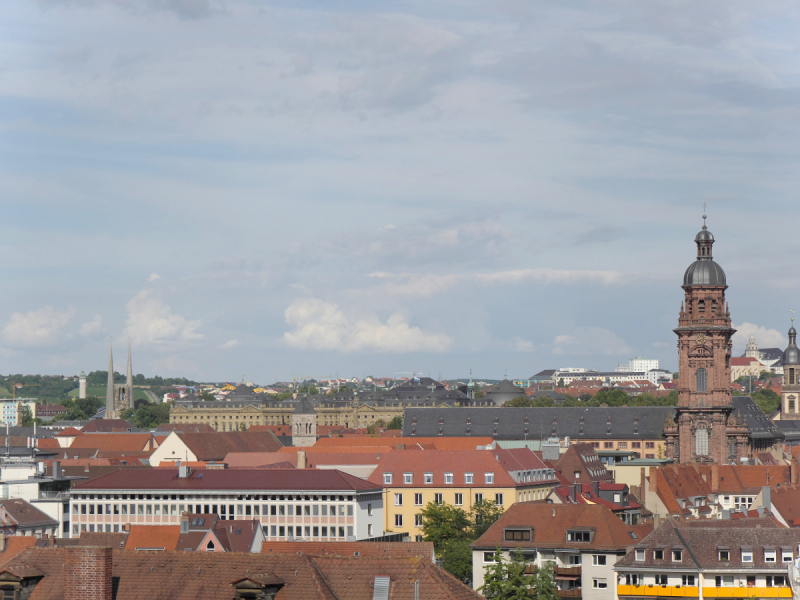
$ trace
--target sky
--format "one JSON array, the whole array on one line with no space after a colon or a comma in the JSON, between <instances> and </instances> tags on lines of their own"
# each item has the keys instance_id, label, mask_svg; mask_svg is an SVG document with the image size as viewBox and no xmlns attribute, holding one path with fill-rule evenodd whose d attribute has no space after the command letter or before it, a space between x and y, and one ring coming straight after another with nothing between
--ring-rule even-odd
<instances>
[{"instance_id":1,"label":"sky","mask_svg":"<svg viewBox=\"0 0 800 600\"><path fill-rule=\"evenodd\" d=\"M458 1L339 2L228 0L10 0L0 3L0 333L0 373L70 374L106 368L110 340L121 371L131 342L134 372L211 381L271 381L310 377L431 375L435 378L529 376L543 369L580 366L609 370L637 355L660 359L662 368L677 369L676 328L684 269L694 260L704 206L716 241L713 255L726 272L736 356L752 334L761 347L786 346L792 308L800 311L797 271L800 174L800 4L787 1Z\"/></svg>"}]
</instances>

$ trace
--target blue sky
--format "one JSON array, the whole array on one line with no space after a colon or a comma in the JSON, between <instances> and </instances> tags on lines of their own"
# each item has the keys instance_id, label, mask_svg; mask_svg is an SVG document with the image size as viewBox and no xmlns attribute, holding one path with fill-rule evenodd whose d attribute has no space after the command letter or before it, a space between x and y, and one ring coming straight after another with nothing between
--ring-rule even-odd
<instances>
[{"instance_id":1,"label":"blue sky","mask_svg":"<svg viewBox=\"0 0 800 600\"><path fill-rule=\"evenodd\" d=\"M119 361L130 338L136 372L214 380L242 378L266 382L298 376L425 374L436 376L528 376L541 369L580 365L608 370L640 353L676 368L675 337L683 271L692 261L704 202L716 241L715 256L727 273L737 355L752 332L761 346L782 345L798 289L792 257L798 255L800 103L798 2L523 2L277 3L231 0L17 0L0 4L0 268L5 286L0 298L0 373L71 373L106 368L108 338L113 338Z\"/></svg>"}]
</instances>

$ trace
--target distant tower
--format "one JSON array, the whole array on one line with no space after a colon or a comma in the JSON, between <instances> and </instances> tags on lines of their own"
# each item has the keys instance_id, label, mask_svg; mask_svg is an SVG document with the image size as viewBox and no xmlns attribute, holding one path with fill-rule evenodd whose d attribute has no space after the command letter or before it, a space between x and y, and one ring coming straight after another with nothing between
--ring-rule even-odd
<instances>
[{"instance_id":1,"label":"distant tower","mask_svg":"<svg viewBox=\"0 0 800 600\"><path fill-rule=\"evenodd\" d=\"M86 375L82 370L79 376L79 399L86 399Z\"/></svg>"},{"instance_id":2,"label":"distant tower","mask_svg":"<svg viewBox=\"0 0 800 600\"><path fill-rule=\"evenodd\" d=\"M685 305L681 306L678 326L674 331L678 337L679 360L678 401L675 423L664 428L668 457L678 459L680 463L699 462L712 462L723 465L748 453L736 431L728 432L728 422L732 409L732 397L730 371L731 337L735 333L725 299L726 279L722 268L713 261L712 252L714 237L707 229L704 216L704 225L696 237L697 259L686 269L682 287L685 293Z\"/></svg>"},{"instance_id":3,"label":"distant tower","mask_svg":"<svg viewBox=\"0 0 800 600\"><path fill-rule=\"evenodd\" d=\"M758 347L753 336L751 336L746 347L745 357L750 357L755 358L759 361L761 358L761 354L758 349Z\"/></svg>"},{"instance_id":4,"label":"distant tower","mask_svg":"<svg viewBox=\"0 0 800 600\"><path fill-rule=\"evenodd\" d=\"M131 347L129 340L128 349L127 374L125 392L125 400L128 408L134 409L133 393L132 370Z\"/></svg>"},{"instance_id":5,"label":"distant tower","mask_svg":"<svg viewBox=\"0 0 800 600\"><path fill-rule=\"evenodd\" d=\"M115 388L114 381L113 358L113 349L110 344L108 375L106 405L105 418L109 419L116 418L115 401Z\"/></svg>"},{"instance_id":6,"label":"distant tower","mask_svg":"<svg viewBox=\"0 0 800 600\"><path fill-rule=\"evenodd\" d=\"M800 403L797 402L800 397L800 351L796 343L796 338L797 334L792 321L792 325L788 333L789 339L789 344L783 355L782 365L783 365L784 378L781 395L781 405L780 420L796 420L800 411Z\"/></svg>"},{"instance_id":7,"label":"distant tower","mask_svg":"<svg viewBox=\"0 0 800 600\"><path fill-rule=\"evenodd\" d=\"M316 412L312 404L305 395L303 396L291 416L292 434L292 446L298 447L303 446L312 446L317 442L316 429Z\"/></svg>"},{"instance_id":8,"label":"distant tower","mask_svg":"<svg viewBox=\"0 0 800 600\"><path fill-rule=\"evenodd\" d=\"M470 400L474 400L475 392L475 384L472 378L472 372L470 368L470 380L468 384L467 385L467 396Z\"/></svg>"}]
</instances>

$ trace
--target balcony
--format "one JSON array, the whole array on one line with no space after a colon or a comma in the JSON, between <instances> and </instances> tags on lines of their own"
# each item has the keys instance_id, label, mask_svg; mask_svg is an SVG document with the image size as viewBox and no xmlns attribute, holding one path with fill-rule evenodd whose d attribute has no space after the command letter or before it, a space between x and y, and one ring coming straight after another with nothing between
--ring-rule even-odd
<instances>
[{"instance_id":1,"label":"balcony","mask_svg":"<svg viewBox=\"0 0 800 600\"><path fill-rule=\"evenodd\" d=\"M654 585L618 585L618 596L629 596L668 597L686 597L695 598L699 596L699 588L695 586L680 586ZM704 596L705 590L710 588L704 588Z\"/></svg>"},{"instance_id":2,"label":"balcony","mask_svg":"<svg viewBox=\"0 0 800 600\"><path fill-rule=\"evenodd\" d=\"M762 587L747 586L743 587L703 587L703 594L704 598L792 598L792 593L791 588L787 586L775 587Z\"/></svg>"},{"instance_id":3,"label":"balcony","mask_svg":"<svg viewBox=\"0 0 800 600\"><path fill-rule=\"evenodd\" d=\"M568 590L563 590L557 589L556 592L559 598L582 598L582 591L580 587L579 587Z\"/></svg>"},{"instance_id":4,"label":"balcony","mask_svg":"<svg viewBox=\"0 0 800 600\"><path fill-rule=\"evenodd\" d=\"M556 566L555 569L555 576L574 577L581 577L581 566L564 567Z\"/></svg>"},{"instance_id":5,"label":"balcony","mask_svg":"<svg viewBox=\"0 0 800 600\"><path fill-rule=\"evenodd\" d=\"M70 499L70 492L68 491L57 492L51 491L40 491L39 494L38 499L43 500L59 500L66 501Z\"/></svg>"}]
</instances>

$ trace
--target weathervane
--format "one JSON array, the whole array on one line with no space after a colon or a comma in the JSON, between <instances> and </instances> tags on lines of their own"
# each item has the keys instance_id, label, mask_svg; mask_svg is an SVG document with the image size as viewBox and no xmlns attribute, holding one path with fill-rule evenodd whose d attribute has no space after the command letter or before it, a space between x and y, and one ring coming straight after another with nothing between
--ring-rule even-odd
<instances>
[{"instance_id":1,"label":"weathervane","mask_svg":"<svg viewBox=\"0 0 800 600\"><path fill-rule=\"evenodd\" d=\"M703 208L703 213L702 217L704 221L703 229L706 230L706 217L707 219L706 210L706 203L704 203Z\"/></svg>"}]
</instances>

